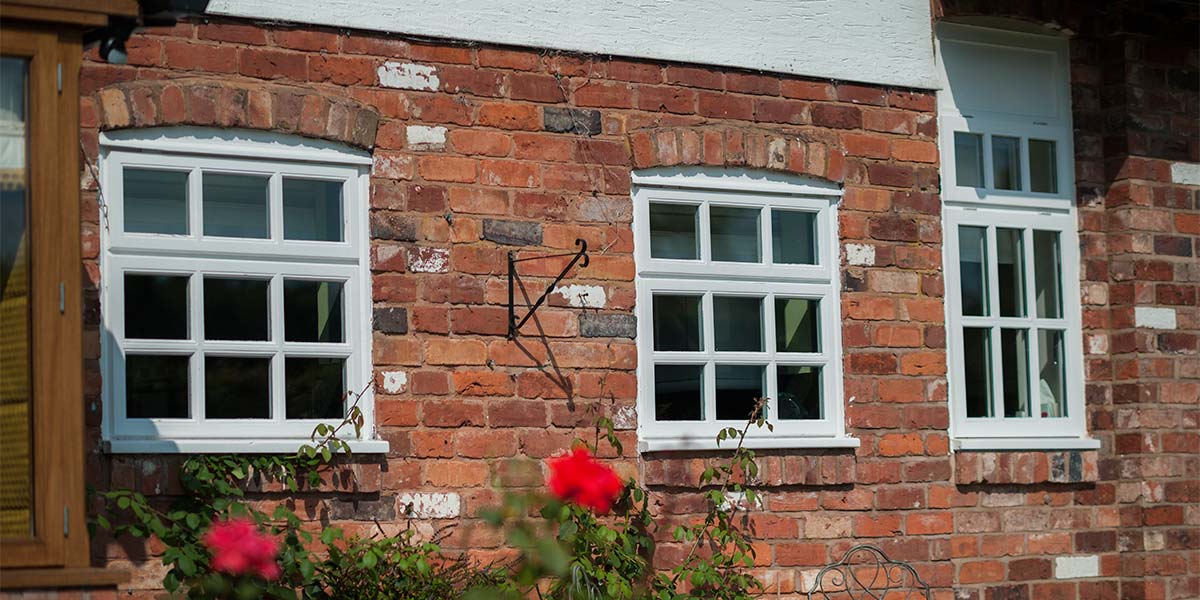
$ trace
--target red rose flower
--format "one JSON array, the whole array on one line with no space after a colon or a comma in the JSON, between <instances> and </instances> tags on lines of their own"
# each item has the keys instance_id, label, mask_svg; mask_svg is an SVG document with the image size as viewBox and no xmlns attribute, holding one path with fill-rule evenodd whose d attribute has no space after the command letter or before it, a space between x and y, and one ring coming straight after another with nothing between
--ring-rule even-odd
<instances>
[{"instance_id":1,"label":"red rose flower","mask_svg":"<svg viewBox=\"0 0 1200 600\"><path fill-rule=\"evenodd\" d=\"M606 514L618 498L623 488L623 484L615 472L609 467L595 460L586 448L577 448L568 454L549 460L550 474L548 484L554 495L560 499L590 508L598 514Z\"/></svg>"},{"instance_id":2,"label":"red rose flower","mask_svg":"<svg viewBox=\"0 0 1200 600\"><path fill-rule=\"evenodd\" d=\"M266 534L260 532L252 521L244 519L215 522L202 540L212 554L212 566L215 570L235 576L252 574L267 580L274 580L280 576L281 570L276 561L278 550L278 542Z\"/></svg>"}]
</instances>

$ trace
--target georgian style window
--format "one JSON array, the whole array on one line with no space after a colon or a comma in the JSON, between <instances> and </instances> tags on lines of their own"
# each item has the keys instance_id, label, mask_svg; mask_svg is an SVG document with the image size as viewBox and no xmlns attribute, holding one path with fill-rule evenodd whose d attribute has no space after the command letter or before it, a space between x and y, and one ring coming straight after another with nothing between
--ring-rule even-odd
<instances>
[{"instance_id":1,"label":"georgian style window","mask_svg":"<svg viewBox=\"0 0 1200 600\"><path fill-rule=\"evenodd\" d=\"M182 130L107 133L102 139L102 187L106 207L102 280L106 409L105 434L112 451L294 451L319 422L340 422L357 392L366 393L359 403L369 421L371 368L365 203L370 156L333 145L269 135Z\"/></svg>"},{"instance_id":2,"label":"georgian style window","mask_svg":"<svg viewBox=\"0 0 1200 600\"><path fill-rule=\"evenodd\" d=\"M950 386L954 435L959 448L1096 448L1096 442L1085 437L1079 291L1077 217L1073 199L1074 189L1067 44L1063 38L942 23L937 26L937 58L943 89L938 93L940 133Z\"/></svg>"},{"instance_id":3,"label":"georgian style window","mask_svg":"<svg viewBox=\"0 0 1200 600\"><path fill-rule=\"evenodd\" d=\"M844 436L841 395L840 314L836 270L836 205L841 193L836 187L790 178L756 175L733 171L683 170L639 172L634 177L634 223L637 271L640 442L644 451L713 447L718 429L746 423L757 398L766 398L766 415L775 431L753 430L748 443L761 447L854 446L858 441Z\"/></svg>"}]
</instances>

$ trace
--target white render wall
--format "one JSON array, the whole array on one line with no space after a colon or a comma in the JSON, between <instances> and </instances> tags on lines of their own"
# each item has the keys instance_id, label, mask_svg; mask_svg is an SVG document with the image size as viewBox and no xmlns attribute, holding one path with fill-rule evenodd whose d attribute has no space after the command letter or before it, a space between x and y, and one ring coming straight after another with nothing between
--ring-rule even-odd
<instances>
[{"instance_id":1,"label":"white render wall","mask_svg":"<svg viewBox=\"0 0 1200 600\"><path fill-rule=\"evenodd\" d=\"M929 0L290 0L211 0L207 12L211 14L362 29L450 39L725 66L849 81L928 89L935 88Z\"/></svg>"}]
</instances>

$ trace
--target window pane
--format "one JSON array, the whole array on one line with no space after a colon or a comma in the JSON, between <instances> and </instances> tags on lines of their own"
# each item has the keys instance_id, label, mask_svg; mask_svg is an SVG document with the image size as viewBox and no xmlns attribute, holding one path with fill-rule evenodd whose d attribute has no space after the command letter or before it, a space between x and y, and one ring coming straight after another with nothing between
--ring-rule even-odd
<instances>
[{"instance_id":1,"label":"window pane","mask_svg":"<svg viewBox=\"0 0 1200 600\"><path fill-rule=\"evenodd\" d=\"M220 173L202 173L203 189L203 207L204 235L249 238L270 238L268 212L268 176L218 174Z\"/></svg>"},{"instance_id":2,"label":"window pane","mask_svg":"<svg viewBox=\"0 0 1200 600\"><path fill-rule=\"evenodd\" d=\"M654 350L659 351L700 351L704 348L702 342L701 307L701 296L657 295L653 296L653 310Z\"/></svg>"},{"instance_id":3,"label":"window pane","mask_svg":"<svg viewBox=\"0 0 1200 600\"><path fill-rule=\"evenodd\" d=\"M188 234L188 211L187 200L188 172L124 168L123 173L123 194L124 232L184 235Z\"/></svg>"},{"instance_id":4,"label":"window pane","mask_svg":"<svg viewBox=\"0 0 1200 600\"><path fill-rule=\"evenodd\" d=\"M966 315L985 316L989 314L988 307L987 273L986 264L987 249L986 228L961 226L959 230L959 258L962 313Z\"/></svg>"},{"instance_id":5,"label":"window pane","mask_svg":"<svg viewBox=\"0 0 1200 600\"><path fill-rule=\"evenodd\" d=\"M289 240L342 241L343 237L342 202L342 182L283 178L283 203L284 237Z\"/></svg>"},{"instance_id":6,"label":"window pane","mask_svg":"<svg viewBox=\"0 0 1200 600\"><path fill-rule=\"evenodd\" d=\"M1040 330L1038 334L1039 342L1039 391L1042 416L1054 418L1068 416L1066 398L1063 331L1054 330Z\"/></svg>"},{"instance_id":7,"label":"window pane","mask_svg":"<svg viewBox=\"0 0 1200 600\"><path fill-rule=\"evenodd\" d=\"M750 419L758 399L765 397L764 378L765 367L761 366L733 365L716 365L716 419L721 420L734 420L744 422Z\"/></svg>"},{"instance_id":8,"label":"window pane","mask_svg":"<svg viewBox=\"0 0 1200 600\"><path fill-rule=\"evenodd\" d=\"M344 400L346 392L344 382L344 358L309 358L287 357L285 361L286 401L286 419L341 419L344 415Z\"/></svg>"},{"instance_id":9,"label":"window pane","mask_svg":"<svg viewBox=\"0 0 1200 600\"><path fill-rule=\"evenodd\" d=\"M760 225L759 221L760 209L711 206L710 210L710 227L712 260L732 262L760 262Z\"/></svg>"},{"instance_id":10,"label":"window pane","mask_svg":"<svg viewBox=\"0 0 1200 600\"><path fill-rule=\"evenodd\" d=\"M993 180L995 189L1008 190L1021 190L1020 142L1020 138L999 136L992 136Z\"/></svg>"},{"instance_id":11,"label":"window pane","mask_svg":"<svg viewBox=\"0 0 1200 600\"><path fill-rule=\"evenodd\" d=\"M1005 417L1031 417L1029 406L1029 365L1027 331L1015 329L1001 329L1001 344L1004 404Z\"/></svg>"},{"instance_id":12,"label":"window pane","mask_svg":"<svg viewBox=\"0 0 1200 600\"><path fill-rule=\"evenodd\" d=\"M821 368L810 366L777 366L778 409L780 420L798 419L822 419L821 386Z\"/></svg>"},{"instance_id":13,"label":"window pane","mask_svg":"<svg viewBox=\"0 0 1200 600\"><path fill-rule=\"evenodd\" d=\"M983 139L981 134L975 134L964 132L954 132L954 141L956 185L966 187L984 187L983 180Z\"/></svg>"},{"instance_id":14,"label":"window pane","mask_svg":"<svg viewBox=\"0 0 1200 600\"><path fill-rule=\"evenodd\" d=\"M1061 254L1059 246L1059 233L1051 231L1033 231L1035 275L1035 297L1037 318L1062 318L1061 287L1062 274L1061 267Z\"/></svg>"},{"instance_id":15,"label":"window pane","mask_svg":"<svg viewBox=\"0 0 1200 600\"><path fill-rule=\"evenodd\" d=\"M257 340L261 341L269 339L269 315L268 300L269 280L237 279L204 277L204 321L205 340Z\"/></svg>"},{"instance_id":16,"label":"window pane","mask_svg":"<svg viewBox=\"0 0 1200 600\"><path fill-rule=\"evenodd\" d=\"M990 335L990 330L983 328L963 328L964 349L963 347L965 396L968 417L993 417L992 390L992 365Z\"/></svg>"},{"instance_id":17,"label":"window pane","mask_svg":"<svg viewBox=\"0 0 1200 600\"><path fill-rule=\"evenodd\" d=\"M772 258L775 263L788 264L817 264L816 242L817 238L816 225L816 213L799 211L772 209Z\"/></svg>"},{"instance_id":18,"label":"window pane","mask_svg":"<svg viewBox=\"0 0 1200 600\"><path fill-rule=\"evenodd\" d=\"M1032 192L1051 193L1057 193L1056 143L1052 141L1030 139L1028 142L1029 148L1031 188Z\"/></svg>"},{"instance_id":19,"label":"window pane","mask_svg":"<svg viewBox=\"0 0 1200 600\"><path fill-rule=\"evenodd\" d=\"M693 205L651 203L649 207L650 220L651 254L652 258L681 259L699 260L700 255L698 229L699 206Z\"/></svg>"},{"instance_id":20,"label":"window pane","mask_svg":"<svg viewBox=\"0 0 1200 600\"><path fill-rule=\"evenodd\" d=\"M344 342L343 333L342 298L343 287L340 282L293 280L284 280L284 310L285 340L291 342Z\"/></svg>"},{"instance_id":21,"label":"window pane","mask_svg":"<svg viewBox=\"0 0 1200 600\"><path fill-rule=\"evenodd\" d=\"M132 339L188 339L188 276L126 274L124 278L125 292L125 337Z\"/></svg>"},{"instance_id":22,"label":"window pane","mask_svg":"<svg viewBox=\"0 0 1200 600\"><path fill-rule=\"evenodd\" d=\"M713 322L716 351L728 352L735 351L763 352L762 299L756 298L713 296Z\"/></svg>"},{"instance_id":23,"label":"window pane","mask_svg":"<svg viewBox=\"0 0 1200 600\"><path fill-rule=\"evenodd\" d=\"M996 233L997 255L997 269L1000 316L1025 317L1024 263L1022 229L997 228Z\"/></svg>"},{"instance_id":24,"label":"window pane","mask_svg":"<svg viewBox=\"0 0 1200 600\"><path fill-rule=\"evenodd\" d=\"M205 361L205 397L206 417L210 419L270 419L270 358L254 358L206 356Z\"/></svg>"},{"instance_id":25,"label":"window pane","mask_svg":"<svg viewBox=\"0 0 1200 600\"><path fill-rule=\"evenodd\" d=\"M703 420L703 365L660 365L654 365L655 389L655 413L657 421L694 421Z\"/></svg>"},{"instance_id":26,"label":"window pane","mask_svg":"<svg viewBox=\"0 0 1200 600\"><path fill-rule=\"evenodd\" d=\"M128 418L189 418L189 356L167 355L127 355L126 360L126 413Z\"/></svg>"},{"instance_id":27,"label":"window pane","mask_svg":"<svg viewBox=\"0 0 1200 600\"><path fill-rule=\"evenodd\" d=\"M819 300L793 298L775 298L775 307L776 343L778 352L820 352L819 333Z\"/></svg>"}]
</instances>

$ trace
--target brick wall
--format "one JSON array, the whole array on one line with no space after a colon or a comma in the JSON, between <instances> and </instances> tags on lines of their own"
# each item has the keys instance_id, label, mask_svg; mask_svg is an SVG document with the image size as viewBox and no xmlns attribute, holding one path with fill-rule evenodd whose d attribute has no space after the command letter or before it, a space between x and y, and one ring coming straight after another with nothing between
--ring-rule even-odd
<instances>
[{"instance_id":1,"label":"brick wall","mask_svg":"<svg viewBox=\"0 0 1200 600\"><path fill-rule=\"evenodd\" d=\"M99 129L181 124L269 129L373 148L371 223L378 425L392 449L388 456L361 456L324 486L299 498L305 518L368 530L375 518L394 528L405 504L414 503L422 529L459 524L447 544L489 559L504 553L499 538L474 520L501 488L541 485L540 460L563 449L603 414L614 417L627 450L613 464L655 489L654 506L663 523L690 517L702 504L689 488L713 453L636 454L630 170L656 165L711 164L778 170L841 182L846 190L840 210L847 428L863 445L855 451L762 452L765 511L753 518L760 542L757 569L770 591L788 594L803 585L803 575L861 540L880 544L895 558L912 562L945 600L1049 598L1184 598L1200 596L1198 415L1197 190L1172 183L1168 161L1197 160L1195 79L1196 48L1131 35L1118 62L1099 22L1072 46L1084 273L1083 297L1090 431L1105 444L1098 453L950 453L935 116L933 93L798 79L720 69L500 48L431 44L366 34L237 22L195 21L133 37L126 67L87 61L83 83L84 152L95 161ZM85 172L83 243L92 301L86 317L91 484L169 495L178 457L106 456L99 453L98 210L95 180ZM589 309L557 293L519 340L506 341L506 251L526 256L571 251L576 237L588 240L593 260L566 283L588 287ZM100 539L93 544L97 563L134 569L133 595L150 597L162 573L155 548ZM562 267L553 260L526 263L520 279L536 295ZM1137 324L1137 307L1174 311L1176 327L1158 330ZM668 565L681 550L666 542L655 561ZM1147 134L1133 121L1166 124Z\"/></svg>"}]
</instances>

